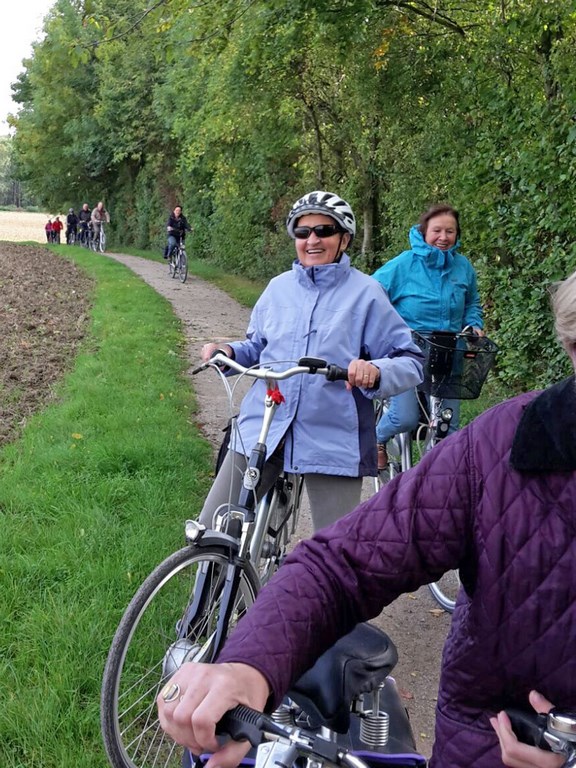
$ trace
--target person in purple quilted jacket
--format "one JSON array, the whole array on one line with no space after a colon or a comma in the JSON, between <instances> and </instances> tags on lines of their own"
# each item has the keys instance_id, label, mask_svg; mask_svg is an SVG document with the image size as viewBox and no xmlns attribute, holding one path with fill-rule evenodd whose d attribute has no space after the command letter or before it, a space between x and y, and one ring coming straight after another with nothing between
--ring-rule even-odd
<instances>
[{"instance_id":1,"label":"person in purple quilted jacket","mask_svg":"<svg viewBox=\"0 0 576 768\"><path fill-rule=\"evenodd\" d=\"M497 768L504 764L498 736L491 722L507 707L529 707L529 693L535 688L559 709L576 706L576 656L572 648L576 624L576 378L574 374L542 392L527 393L496 406L442 442L413 469L400 475L352 512L298 545L240 622L214 665L184 664L170 681L179 685L181 696L167 702L158 696L159 721L170 736L196 753L214 751L207 768L232 768L246 751L245 745L232 742L220 747L214 736L215 724L226 710L241 702L257 709L274 708L289 688L326 649L360 622L374 618L399 595L436 580L446 571L459 568L462 585L443 652L431 768ZM557 335L576 371L576 273L555 286L552 301Z\"/></svg>"}]
</instances>

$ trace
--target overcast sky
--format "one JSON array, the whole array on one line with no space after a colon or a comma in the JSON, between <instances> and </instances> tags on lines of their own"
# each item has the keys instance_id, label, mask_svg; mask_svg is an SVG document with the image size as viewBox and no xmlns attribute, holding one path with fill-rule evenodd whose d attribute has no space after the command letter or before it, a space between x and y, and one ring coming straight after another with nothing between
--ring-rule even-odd
<instances>
[{"instance_id":1,"label":"overcast sky","mask_svg":"<svg viewBox=\"0 0 576 768\"><path fill-rule=\"evenodd\" d=\"M0 135L7 135L8 127L5 121L8 113L15 113L17 105L11 101L12 92L9 84L16 81L18 75L23 70L22 59L28 57L31 52L31 44L40 37L43 19L53 5L55 0L4 0L3 7L2 21L0 25Z\"/></svg>"}]
</instances>

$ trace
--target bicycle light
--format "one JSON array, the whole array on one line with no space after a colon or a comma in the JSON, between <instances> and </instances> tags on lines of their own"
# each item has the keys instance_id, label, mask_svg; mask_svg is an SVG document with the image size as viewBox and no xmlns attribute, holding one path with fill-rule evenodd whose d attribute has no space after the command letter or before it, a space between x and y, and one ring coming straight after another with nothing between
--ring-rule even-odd
<instances>
[{"instance_id":1,"label":"bicycle light","mask_svg":"<svg viewBox=\"0 0 576 768\"><path fill-rule=\"evenodd\" d=\"M189 542L193 542L197 540L202 532L205 530L205 526L194 520L187 519L185 525L185 537Z\"/></svg>"},{"instance_id":2,"label":"bicycle light","mask_svg":"<svg viewBox=\"0 0 576 768\"><path fill-rule=\"evenodd\" d=\"M444 408L440 413L438 421L436 425L436 437L440 439L446 436L449 430L453 415L453 410L450 408Z\"/></svg>"},{"instance_id":3,"label":"bicycle light","mask_svg":"<svg viewBox=\"0 0 576 768\"><path fill-rule=\"evenodd\" d=\"M444 408L441 412L440 416L442 420L449 423L452 419L453 415L453 410L450 408Z\"/></svg>"}]
</instances>

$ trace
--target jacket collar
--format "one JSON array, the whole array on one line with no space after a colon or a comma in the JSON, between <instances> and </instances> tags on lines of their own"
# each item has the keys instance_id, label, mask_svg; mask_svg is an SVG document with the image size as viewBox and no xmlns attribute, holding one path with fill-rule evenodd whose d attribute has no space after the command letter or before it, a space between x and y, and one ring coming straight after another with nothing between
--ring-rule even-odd
<instances>
[{"instance_id":1,"label":"jacket collar","mask_svg":"<svg viewBox=\"0 0 576 768\"><path fill-rule=\"evenodd\" d=\"M457 241L454 246L446 251L436 248L426 243L418 225L411 226L409 234L409 239L412 251L422 258L429 268L446 269L451 266L460 245L460 241Z\"/></svg>"},{"instance_id":2,"label":"jacket collar","mask_svg":"<svg viewBox=\"0 0 576 768\"><path fill-rule=\"evenodd\" d=\"M514 437L510 458L510 465L519 472L564 472L576 470L576 377L572 376L541 393L525 407Z\"/></svg>"},{"instance_id":3,"label":"jacket collar","mask_svg":"<svg viewBox=\"0 0 576 768\"><path fill-rule=\"evenodd\" d=\"M351 271L351 266L349 256L344 252L339 261L311 267L303 267L297 259L293 263L293 269L299 282L305 286L310 286L314 285L320 288L327 288L340 282Z\"/></svg>"}]
</instances>

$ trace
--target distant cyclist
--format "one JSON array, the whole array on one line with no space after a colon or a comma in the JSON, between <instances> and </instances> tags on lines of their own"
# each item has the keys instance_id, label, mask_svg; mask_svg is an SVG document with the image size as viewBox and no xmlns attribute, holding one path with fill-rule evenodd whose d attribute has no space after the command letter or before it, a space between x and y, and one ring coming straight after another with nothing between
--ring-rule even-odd
<instances>
[{"instance_id":1,"label":"distant cyclist","mask_svg":"<svg viewBox=\"0 0 576 768\"><path fill-rule=\"evenodd\" d=\"M84 203L78 215L78 222L79 238L82 243L86 243L88 240L89 227L91 220L91 211L88 203Z\"/></svg>"},{"instance_id":2,"label":"distant cyclist","mask_svg":"<svg viewBox=\"0 0 576 768\"><path fill-rule=\"evenodd\" d=\"M61 233L64 227L64 226L59 216L56 216L52 224L52 232L53 242L60 244L61 240Z\"/></svg>"},{"instance_id":3,"label":"distant cyclist","mask_svg":"<svg viewBox=\"0 0 576 768\"><path fill-rule=\"evenodd\" d=\"M164 258L168 259L174 249L175 250L181 241L184 241L186 232L191 232L192 229L182 211L182 207L178 204L174 209L168 220L167 225L168 242L164 252Z\"/></svg>"},{"instance_id":4,"label":"distant cyclist","mask_svg":"<svg viewBox=\"0 0 576 768\"><path fill-rule=\"evenodd\" d=\"M70 208L66 218L66 241L69 245L72 237L76 238L78 225L78 217L75 212L73 208Z\"/></svg>"},{"instance_id":5,"label":"distant cyclist","mask_svg":"<svg viewBox=\"0 0 576 768\"><path fill-rule=\"evenodd\" d=\"M91 216L91 220L93 233L93 237L97 239L99 238L102 224L110 222L110 216L107 210L106 210L102 201L100 201L92 211Z\"/></svg>"}]
</instances>

